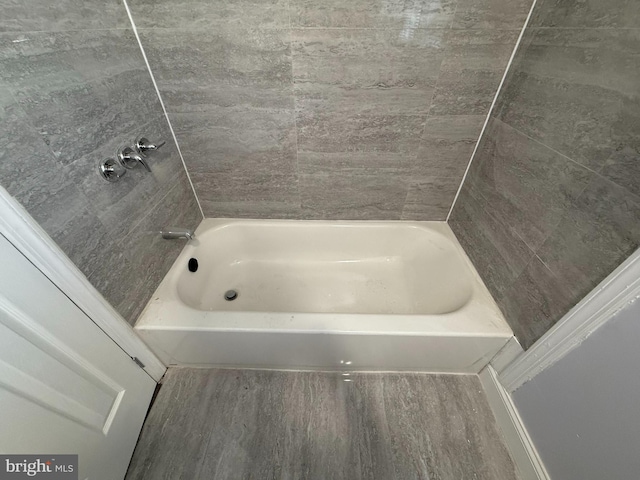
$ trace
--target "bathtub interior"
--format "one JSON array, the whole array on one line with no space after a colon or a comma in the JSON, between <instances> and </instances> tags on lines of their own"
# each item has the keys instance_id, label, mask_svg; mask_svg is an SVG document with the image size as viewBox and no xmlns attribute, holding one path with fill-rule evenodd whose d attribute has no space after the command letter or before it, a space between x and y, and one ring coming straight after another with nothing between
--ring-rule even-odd
<instances>
[{"instance_id":1,"label":"bathtub interior","mask_svg":"<svg viewBox=\"0 0 640 480\"><path fill-rule=\"evenodd\" d=\"M198 367L368 371L414 371L438 373L478 373L514 336L494 301L448 225L443 222L345 222L205 219L196 231L196 239L188 243L139 318L135 330L165 364ZM223 294L231 288L239 291L238 299L226 302ZM191 258L197 258L198 270L188 269Z\"/></svg>"},{"instance_id":2,"label":"bathtub interior","mask_svg":"<svg viewBox=\"0 0 640 480\"><path fill-rule=\"evenodd\" d=\"M216 311L258 311L304 313L402 314L444 314L461 309L471 298L473 291L472 277L446 231L398 223L391 227L387 224L347 224L319 222L271 222L267 229L261 224L249 222L222 223L206 220L198 233L198 241L188 246L175 264L179 272L174 281L178 296L185 304L197 310ZM226 300L224 293L232 289L239 294L233 301ZM189 271L188 261L197 258L198 271Z\"/></svg>"}]
</instances>

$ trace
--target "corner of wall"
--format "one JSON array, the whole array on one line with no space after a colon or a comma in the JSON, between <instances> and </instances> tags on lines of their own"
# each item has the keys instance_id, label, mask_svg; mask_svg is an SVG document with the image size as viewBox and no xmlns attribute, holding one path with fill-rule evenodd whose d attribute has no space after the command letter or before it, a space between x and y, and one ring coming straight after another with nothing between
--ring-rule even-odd
<instances>
[{"instance_id":1,"label":"corner of wall","mask_svg":"<svg viewBox=\"0 0 640 480\"><path fill-rule=\"evenodd\" d=\"M122 0L124 5L140 50L145 62L145 65L152 81L155 90L173 139L180 157L185 173L190 185L197 204L203 218L205 218L204 212L189 172L171 122L166 109L165 103L163 100L154 75L148 60L146 53L144 49L134 20L132 13L126 0Z\"/></svg>"},{"instance_id":2,"label":"corner of wall","mask_svg":"<svg viewBox=\"0 0 640 480\"><path fill-rule=\"evenodd\" d=\"M459 197L466 179L472 163L475 157L488 125L498 99L500 95L513 62L520 45L526 29L529 24L533 13L536 6L537 0L533 0L531 7L526 18L506 67L500 83L497 89L489 110L484 124L477 140L461 181L446 218L448 224L454 208Z\"/></svg>"},{"instance_id":3,"label":"corner of wall","mask_svg":"<svg viewBox=\"0 0 640 480\"><path fill-rule=\"evenodd\" d=\"M479 375L480 380L499 428L503 435L506 445L519 472L522 480L551 480L528 433L509 392L503 386L497 373L493 367L489 364Z\"/></svg>"}]
</instances>

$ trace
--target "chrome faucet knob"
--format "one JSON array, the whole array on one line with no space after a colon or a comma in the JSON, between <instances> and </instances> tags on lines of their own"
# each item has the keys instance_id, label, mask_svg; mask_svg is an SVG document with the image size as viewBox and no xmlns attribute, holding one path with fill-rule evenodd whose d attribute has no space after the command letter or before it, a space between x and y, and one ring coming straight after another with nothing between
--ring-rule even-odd
<instances>
[{"instance_id":1,"label":"chrome faucet knob","mask_svg":"<svg viewBox=\"0 0 640 480\"><path fill-rule=\"evenodd\" d=\"M144 137L138 137L135 142L135 148L140 154L144 156L148 152L157 150L166 144L166 140L158 144L153 143Z\"/></svg>"},{"instance_id":2,"label":"chrome faucet knob","mask_svg":"<svg viewBox=\"0 0 640 480\"><path fill-rule=\"evenodd\" d=\"M98 166L98 170L100 175L106 180L110 182L117 182L122 176L126 174L126 169L118 162L112 158L108 158L101 161Z\"/></svg>"},{"instance_id":3,"label":"chrome faucet knob","mask_svg":"<svg viewBox=\"0 0 640 480\"><path fill-rule=\"evenodd\" d=\"M131 147L122 147L117 153L117 158L120 163L127 169L131 169L135 168L140 163L148 172L152 172L144 157Z\"/></svg>"}]
</instances>

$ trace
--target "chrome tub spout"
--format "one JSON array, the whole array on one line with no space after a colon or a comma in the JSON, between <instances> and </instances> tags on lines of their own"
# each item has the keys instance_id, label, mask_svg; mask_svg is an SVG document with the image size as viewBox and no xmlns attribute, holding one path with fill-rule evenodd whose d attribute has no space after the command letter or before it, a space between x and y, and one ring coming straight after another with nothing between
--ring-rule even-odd
<instances>
[{"instance_id":1,"label":"chrome tub spout","mask_svg":"<svg viewBox=\"0 0 640 480\"><path fill-rule=\"evenodd\" d=\"M193 230L185 229L170 228L170 229L161 231L162 238L167 239L173 239L184 238L188 240L192 240L195 238L195 234Z\"/></svg>"}]
</instances>

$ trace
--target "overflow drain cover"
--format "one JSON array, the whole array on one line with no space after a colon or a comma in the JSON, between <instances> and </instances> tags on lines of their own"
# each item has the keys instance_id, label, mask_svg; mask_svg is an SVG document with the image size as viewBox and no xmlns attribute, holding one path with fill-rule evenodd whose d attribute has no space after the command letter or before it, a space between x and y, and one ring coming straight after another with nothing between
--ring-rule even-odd
<instances>
[{"instance_id":1,"label":"overflow drain cover","mask_svg":"<svg viewBox=\"0 0 640 480\"><path fill-rule=\"evenodd\" d=\"M237 292L234 290L228 290L224 295L225 300L230 301L231 301L235 300L238 296L238 292Z\"/></svg>"}]
</instances>

